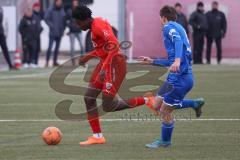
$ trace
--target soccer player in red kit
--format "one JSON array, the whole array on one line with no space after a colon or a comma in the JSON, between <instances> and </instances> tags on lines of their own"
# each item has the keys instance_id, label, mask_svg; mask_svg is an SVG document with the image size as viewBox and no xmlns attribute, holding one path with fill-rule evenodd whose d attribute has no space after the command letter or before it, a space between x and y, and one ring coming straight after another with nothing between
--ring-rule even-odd
<instances>
[{"instance_id":1,"label":"soccer player in red kit","mask_svg":"<svg viewBox=\"0 0 240 160\"><path fill-rule=\"evenodd\" d=\"M84 6L80 6L75 9L73 13L73 17L76 21L76 22L83 31L90 30L93 43L94 47L93 51L80 58L79 64L83 66L92 58L98 58L100 61L96 67L89 82L89 86L85 94L84 100L86 105L87 110L87 114L88 120L93 132L93 136L89 137L86 141L80 143L80 145L103 144L107 141L106 140L101 131L99 120L99 112L96 103L96 99L101 92L102 94L102 109L106 112L113 112L137 107L149 102L152 97L137 97L126 100L120 100L115 98L115 94L116 95L125 77L126 73L126 62L125 58L121 53L119 48L119 44L117 39L113 32L111 25L105 20L101 18L92 18L92 11L88 7Z\"/></svg>"}]
</instances>

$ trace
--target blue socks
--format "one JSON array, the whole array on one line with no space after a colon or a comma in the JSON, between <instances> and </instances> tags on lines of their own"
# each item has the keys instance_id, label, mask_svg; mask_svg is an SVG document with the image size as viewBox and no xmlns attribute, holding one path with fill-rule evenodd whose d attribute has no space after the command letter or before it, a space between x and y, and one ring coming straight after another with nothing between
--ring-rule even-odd
<instances>
[{"instance_id":1,"label":"blue socks","mask_svg":"<svg viewBox=\"0 0 240 160\"><path fill-rule=\"evenodd\" d=\"M184 99L182 103L182 105L181 109L186 108L196 108L197 106L195 105L197 105L195 101L196 100L188 99Z\"/></svg>"},{"instance_id":2,"label":"blue socks","mask_svg":"<svg viewBox=\"0 0 240 160\"><path fill-rule=\"evenodd\" d=\"M165 123L166 122L162 122L162 141L167 143L171 143L171 140L174 127L174 122L173 122L169 124Z\"/></svg>"}]
</instances>

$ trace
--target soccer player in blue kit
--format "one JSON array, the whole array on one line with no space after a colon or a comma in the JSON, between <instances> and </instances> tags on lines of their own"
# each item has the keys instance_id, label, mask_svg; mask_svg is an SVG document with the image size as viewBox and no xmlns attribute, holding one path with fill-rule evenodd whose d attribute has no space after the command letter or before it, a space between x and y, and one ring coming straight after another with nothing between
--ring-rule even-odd
<instances>
[{"instance_id":1,"label":"soccer player in blue kit","mask_svg":"<svg viewBox=\"0 0 240 160\"><path fill-rule=\"evenodd\" d=\"M183 99L192 88L194 84L194 79L192 71L192 64L191 66L192 56L191 47L185 30L181 25L175 22L176 18L176 12L174 8L169 6L164 6L160 11L161 22L163 27L163 32L164 44L168 55L168 59L152 59L148 57L140 57L139 61L144 64L149 64L161 66L168 67L170 71L168 75L167 80L160 89L157 96L153 98L149 104L154 109L161 114L163 120L162 125L161 134L160 138L152 143L146 145L146 147L151 148L166 147L171 145L171 139L174 127L174 121L172 113L176 109L189 108L193 108L196 112L198 118L201 114L201 108L204 104L204 99L201 98L193 100L189 99Z\"/></svg>"}]
</instances>

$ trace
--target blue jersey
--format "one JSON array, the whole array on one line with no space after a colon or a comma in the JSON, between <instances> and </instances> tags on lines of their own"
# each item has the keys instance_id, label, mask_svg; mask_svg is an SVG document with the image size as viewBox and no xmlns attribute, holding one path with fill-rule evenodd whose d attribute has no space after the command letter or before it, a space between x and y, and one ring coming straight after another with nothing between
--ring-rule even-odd
<instances>
[{"instance_id":1,"label":"blue jersey","mask_svg":"<svg viewBox=\"0 0 240 160\"><path fill-rule=\"evenodd\" d=\"M153 61L153 64L156 65L160 65L168 67L172 65L177 57L181 59L181 61L179 73L182 74L188 73L192 73L192 65L191 67L192 55L191 48L185 29L179 24L175 22L171 21L164 26L163 31L164 44L167 52L168 58L167 60L161 59L157 59Z\"/></svg>"}]
</instances>

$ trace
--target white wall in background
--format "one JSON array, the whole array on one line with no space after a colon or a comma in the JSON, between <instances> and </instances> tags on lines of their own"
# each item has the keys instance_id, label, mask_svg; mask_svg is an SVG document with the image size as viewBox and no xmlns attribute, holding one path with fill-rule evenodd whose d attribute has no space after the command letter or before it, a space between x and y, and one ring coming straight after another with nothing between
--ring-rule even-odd
<instances>
[{"instance_id":1,"label":"white wall in background","mask_svg":"<svg viewBox=\"0 0 240 160\"><path fill-rule=\"evenodd\" d=\"M5 32L7 43L9 51L14 51L16 50L17 38L17 26L16 21L17 23L16 14L16 7L14 6L3 6L3 15L4 13L3 25Z\"/></svg>"},{"instance_id":2,"label":"white wall in background","mask_svg":"<svg viewBox=\"0 0 240 160\"><path fill-rule=\"evenodd\" d=\"M118 18L119 20L118 11L118 6L119 0L94 0L94 4L88 6L92 9L94 18L95 17L103 17L109 21L112 25L118 29ZM43 22L42 23L44 27L44 30L41 37L42 37L42 50L45 51L47 50L48 44L48 36L49 30L47 25ZM60 50L63 51L69 51L70 49L70 45L69 38L66 34L68 32L68 28L66 31L65 29L65 34L64 36L62 40ZM85 37L86 33L83 33L83 44L85 44ZM76 49L79 49L79 46L76 40Z\"/></svg>"}]
</instances>

